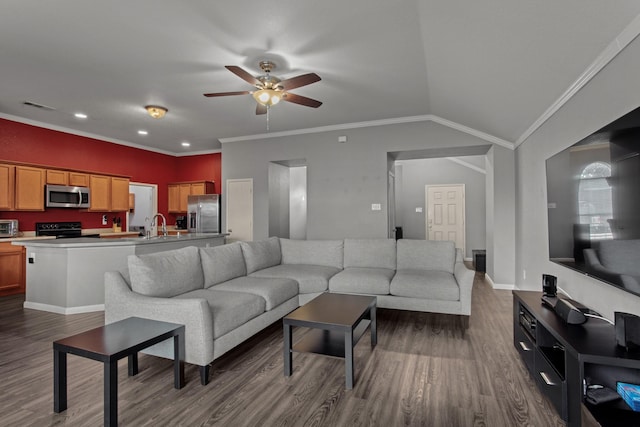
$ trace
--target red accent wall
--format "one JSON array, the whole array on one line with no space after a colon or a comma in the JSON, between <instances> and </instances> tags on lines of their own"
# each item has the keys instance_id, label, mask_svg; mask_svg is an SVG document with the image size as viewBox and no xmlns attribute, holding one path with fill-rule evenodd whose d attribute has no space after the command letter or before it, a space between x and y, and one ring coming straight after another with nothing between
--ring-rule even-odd
<instances>
[{"instance_id":1,"label":"red accent wall","mask_svg":"<svg viewBox=\"0 0 640 427\"><path fill-rule=\"evenodd\" d=\"M180 181L213 180L216 184L216 193L221 177L221 153L192 156L177 157L125 146L99 140L33 126L0 118L0 160L29 163L99 173L129 176L132 182L151 183L158 185L158 210L166 215L169 224L175 223L175 216L167 214L168 196L166 183ZM20 221L19 227L23 231L32 231L35 227L35 222L50 221L81 221L83 228L101 228L102 213L88 212L73 209L49 208L43 212L0 212L0 218L14 218ZM114 213L108 213L109 227Z\"/></svg>"}]
</instances>

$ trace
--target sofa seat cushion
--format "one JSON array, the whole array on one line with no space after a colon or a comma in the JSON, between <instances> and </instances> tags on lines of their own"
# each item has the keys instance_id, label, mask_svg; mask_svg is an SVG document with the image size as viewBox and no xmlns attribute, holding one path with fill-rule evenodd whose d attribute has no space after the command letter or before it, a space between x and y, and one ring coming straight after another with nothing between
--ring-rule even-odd
<instances>
[{"instance_id":1,"label":"sofa seat cushion","mask_svg":"<svg viewBox=\"0 0 640 427\"><path fill-rule=\"evenodd\" d=\"M427 271L423 270L399 270L391 281L390 288L391 295L406 297L420 298L436 300L458 301L460 297L459 287L453 275L444 271L434 270Z\"/></svg>"},{"instance_id":2,"label":"sofa seat cushion","mask_svg":"<svg viewBox=\"0 0 640 427\"><path fill-rule=\"evenodd\" d=\"M280 264L282 258L280 244L280 240L276 237L271 237L265 240L246 242L240 242L248 275L256 271L270 267L275 266Z\"/></svg>"},{"instance_id":3,"label":"sofa seat cushion","mask_svg":"<svg viewBox=\"0 0 640 427\"><path fill-rule=\"evenodd\" d=\"M247 272L243 253L239 241L233 243L213 247L199 248L202 267L204 274L204 287L206 288L238 277L245 276Z\"/></svg>"},{"instance_id":4,"label":"sofa seat cushion","mask_svg":"<svg viewBox=\"0 0 640 427\"><path fill-rule=\"evenodd\" d=\"M215 339L222 336L247 322L265 312L266 303L263 297L247 293L225 291L208 289L202 289L196 290L174 297L180 299L188 299L201 298L206 300L211 310L213 321L213 338Z\"/></svg>"},{"instance_id":5,"label":"sofa seat cushion","mask_svg":"<svg viewBox=\"0 0 640 427\"><path fill-rule=\"evenodd\" d=\"M278 266L261 270L251 274L252 277L266 277L287 278L295 280L298 284L299 289L299 293L325 292L328 288L329 279L342 270L334 267L311 265L297 265L283 264Z\"/></svg>"},{"instance_id":6,"label":"sofa seat cushion","mask_svg":"<svg viewBox=\"0 0 640 427\"><path fill-rule=\"evenodd\" d=\"M390 283L395 274L394 270L379 268L368 268L353 267L347 268L330 278L329 287L330 292L345 293L371 294L378 295L389 295Z\"/></svg>"},{"instance_id":7,"label":"sofa seat cushion","mask_svg":"<svg viewBox=\"0 0 640 427\"><path fill-rule=\"evenodd\" d=\"M260 296L266 301L266 311L270 310L290 299L298 296L298 284L294 279L282 278L250 277L245 276L236 278L214 286L208 289L215 290L237 292L242 292Z\"/></svg>"},{"instance_id":8,"label":"sofa seat cushion","mask_svg":"<svg viewBox=\"0 0 640 427\"><path fill-rule=\"evenodd\" d=\"M146 296L157 297L171 297L204 287L204 277L199 254L198 247L187 247L179 249L144 255L129 255L128 260L128 267L131 283L131 289L135 292Z\"/></svg>"}]
</instances>

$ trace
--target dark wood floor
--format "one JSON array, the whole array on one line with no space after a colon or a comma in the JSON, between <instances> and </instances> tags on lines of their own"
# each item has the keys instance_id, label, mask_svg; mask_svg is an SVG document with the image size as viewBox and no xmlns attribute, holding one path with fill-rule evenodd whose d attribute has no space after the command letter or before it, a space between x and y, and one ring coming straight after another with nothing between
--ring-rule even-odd
<instances>
[{"instance_id":1,"label":"dark wood floor","mask_svg":"<svg viewBox=\"0 0 640 427\"><path fill-rule=\"evenodd\" d=\"M276 323L213 363L211 383L204 387L199 382L197 369L189 364L186 369L187 385L181 390L173 389L171 361L140 354L140 374L127 378L126 359L119 364L119 421L122 426L500 426L560 426L565 425L537 390L512 345L512 292L494 290L477 274L474 285L472 315L466 333L460 318L455 316L379 309L378 314L378 346L372 351L367 333L355 349L356 380L353 390L344 389L344 364L341 360L306 354L294 354L294 372L288 379L283 376L281 323ZM61 414L53 413L52 341L103 324L103 313L64 316L22 308L23 297L2 297L0 303L0 426L44 426L53 425L94 426L102 424L102 364L72 355L68 355L68 410ZM305 331L296 329L294 340Z\"/></svg>"}]
</instances>

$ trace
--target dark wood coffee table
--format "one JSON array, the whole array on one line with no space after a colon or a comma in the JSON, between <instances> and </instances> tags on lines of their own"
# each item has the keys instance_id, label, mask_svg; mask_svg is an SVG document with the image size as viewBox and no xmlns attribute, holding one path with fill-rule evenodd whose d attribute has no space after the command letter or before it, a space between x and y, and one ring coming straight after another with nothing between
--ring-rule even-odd
<instances>
[{"instance_id":1,"label":"dark wood coffee table","mask_svg":"<svg viewBox=\"0 0 640 427\"><path fill-rule=\"evenodd\" d=\"M184 384L184 369L185 327L182 325L134 317L113 323L53 342L54 358L54 412L59 413L67 409L67 354L72 354L103 362L104 366L104 426L117 426L117 364L120 359L128 356L128 375L132 376L138 374L138 363L137 352L170 338L174 338L174 387L179 390Z\"/></svg>"},{"instance_id":2,"label":"dark wood coffee table","mask_svg":"<svg viewBox=\"0 0 640 427\"><path fill-rule=\"evenodd\" d=\"M376 314L376 297L329 293L323 293L308 303L292 312L283 318L284 336L284 375L288 377L292 375L292 351L307 352L341 358L345 358L346 389L352 389L354 381L353 349L368 327L371 333L371 346L375 347L377 343ZM299 326L313 329L292 347L292 326Z\"/></svg>"}]
</instances>

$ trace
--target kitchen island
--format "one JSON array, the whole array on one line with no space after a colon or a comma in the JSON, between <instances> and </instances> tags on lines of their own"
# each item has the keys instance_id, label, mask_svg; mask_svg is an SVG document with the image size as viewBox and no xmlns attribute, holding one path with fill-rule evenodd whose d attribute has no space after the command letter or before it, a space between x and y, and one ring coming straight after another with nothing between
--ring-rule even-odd
<instances>
[{"instance_id":1,"label":"kitchen island","mask_svg":"<svg viewBox=\"0 0 640 427\"><path fill-rule=\"evenodd\" d=\"M108 271L125 271L127 267L127 259L129 255L140 255L176 249L189 246L210 247L224 244L226 234L208 233L192 233L166 237L106 239L84 237L72 239L53 239L19 240L13 241L12 245L20 245L26 247L26 291L24 307L63 314L71 314L104 310L104 273Z\"/></svg>"}]
</instances>

